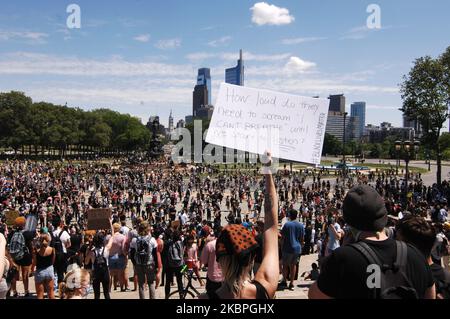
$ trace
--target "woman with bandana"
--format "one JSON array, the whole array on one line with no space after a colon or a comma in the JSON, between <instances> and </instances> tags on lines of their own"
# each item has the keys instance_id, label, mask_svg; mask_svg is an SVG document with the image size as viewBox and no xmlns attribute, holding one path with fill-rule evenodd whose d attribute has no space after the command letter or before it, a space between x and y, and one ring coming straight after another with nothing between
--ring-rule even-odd
<instances>
[{"instance_id":1,"label":"woman with bandana","mask_svg":"<svg viewBox=\"0 0 450 319\"><path fill-rule=\"evenodd\" d=\"M279 276L278 235L278 200L272 175L271 166L271 155L267 152L267 165L262 168L262 172L265 176L265 200L264 204L265 210L263 237L264 244L262 248L262 252L263 256L261 264L253 280L250 280L250 274L253 267L257 249L259 245L250 231L242 225L236 224L229 225L223 229L216 242L216 258L221 268L224 279L222 286L218 290L200 296L201 299L270 299L274 297L277 288Z\"/></svg>"}]
</instances>

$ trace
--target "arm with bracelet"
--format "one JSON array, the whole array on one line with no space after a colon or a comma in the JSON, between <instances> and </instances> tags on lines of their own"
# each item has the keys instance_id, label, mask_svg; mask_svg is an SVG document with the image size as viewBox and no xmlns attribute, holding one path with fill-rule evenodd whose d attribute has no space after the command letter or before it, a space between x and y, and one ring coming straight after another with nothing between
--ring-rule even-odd
<instances>
[{"instance_id":1,"label":"arm with bracelet","mask_svg":"<svg viewBox=\"0 0 450 319\"><path fill-rule=\"evenodd\" d=\"M272 163L270 153L267 153L268 161L262 169L262 172L265 176L265 191L264 210L265 214L264 218L263 247L263 257L261 265L254 278L263 285L271 299L274 296L278 285L279 273L278 237L278 199L272 175L272 170L270 166Z\"/></svg>"}]
</instances>

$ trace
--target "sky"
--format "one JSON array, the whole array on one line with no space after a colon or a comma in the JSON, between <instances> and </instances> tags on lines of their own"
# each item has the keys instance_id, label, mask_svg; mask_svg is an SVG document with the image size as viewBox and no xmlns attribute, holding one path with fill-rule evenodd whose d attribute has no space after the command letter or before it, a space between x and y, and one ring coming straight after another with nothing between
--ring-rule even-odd
<instances>
[{"instance_id":1,"label":"sky","mask_svg":"<svg viewBox=\"0 0 450 319\"><path fill-rule=\"evenodd\" d=\"M326 97L331 94L345 94L348 112L352 102L363 101L367 103L367 123L378 125L385 120L397 126L402 126L402 114L398 110L402 104L399 88L403 75L407 74L416 58L427 55L438 56L450 45L450 0L425 1L421 0L325 0L267 1L228 0L190 1L181 0L73 1L53 0L27 1L17 0L0 3L0 92L23 91L35 101L45 101L89 110L102 107L106 107L139 117L145 123L151 115L160 115L162 124L166 125L171 109L176 121L192 113L192 92L196 82L197 68L211 67L212 79L212 99L214 104L220 83L224 81L224 69L236 65L240 48L244 51L246 86L308 96ZM369 29L367 6L375 3L380 7L381 29ZM68 29L67 20L73 11L67 12L67 6L73 3L80 7L80 28Z\"/></svg>"}]
</instances>

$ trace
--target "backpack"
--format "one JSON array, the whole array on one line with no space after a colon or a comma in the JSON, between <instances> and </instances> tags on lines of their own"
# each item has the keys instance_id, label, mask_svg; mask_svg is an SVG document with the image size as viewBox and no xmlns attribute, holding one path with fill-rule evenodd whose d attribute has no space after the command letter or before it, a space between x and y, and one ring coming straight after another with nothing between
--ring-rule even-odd
<instances>
[{"instance_id":1,"label":"backpack","mask_svg":"<svg viewBox=\"0 0 450 319\"><path fill-rule=\"evenodd\" d=\"M52 239L51 248L52 246L55 250L56 260L60 261L62 260L64 256L64 252L63 243L61 239L62 233L63 235L64 230L61 230L58 236L56 236L52 235Z\"/></svg>"},{"instance_id":2,"label":"backpack","mask_svg":"<svg viewBox=\"0 0 450 319\"><path fill-rule=\"evenodd\" d=\"M17 231L13 233L9 247L9 252L14 261L17 262L21 261L29 252L28 248L25 243L25 239L23 235L22 231Z\"/></svg>"},{"instance_id":3,"label":"backpack","mask_svg":"<svg viewBox=\"0 0 450 319\"><path fill-rule=\"evenodd\" d=\"M168 256L168 263L169 267L175 268L183 266L182 249L180 242L171 242L168 249L168 253L167 258Z\"/></svg>"},{"instance_id":4,"label":"backpack","mask_svg":"<svg viewBox=\"0 0 450 319\"><path fill-rule=\"evenodd\" d=\"M145 237L139 236L136 240L136 245L135 260L138 265L146 265L148 264L150 259L149 246L149 242Z\"/></svg>"},{"instance_id":5,"label":"backpack","mask_svg":"<svg viewBox=\"0 0 450 319\"><path fill-rule=\"evenodd\" d=\"M100 254L98 255L96 251L97 250L94 250L95 260L94 258L93 267L94 271L97 272L103 271L108 269L107 264L106 258L104 256L104 251L105 249L104 246Z\"/></svg>"},{"instance_id":6,"label":"backpack","mask_svg":"<svg viewBox=\"0 0 450 319\"><path fill-rule=\"evenodd\" d=\"M407 254L408 247L404 242L396 241L396 248L397 254L395 262L391 265L387 265L382 262L370 246L364 242L360 242L350 245L362 254L366 258L370 265L379 265L381 269L381 277L380 279L381 287L371 289L371 294L368 298L375 299L419 299L417 292L406 274Z\"/></svg>"}]
</instances>

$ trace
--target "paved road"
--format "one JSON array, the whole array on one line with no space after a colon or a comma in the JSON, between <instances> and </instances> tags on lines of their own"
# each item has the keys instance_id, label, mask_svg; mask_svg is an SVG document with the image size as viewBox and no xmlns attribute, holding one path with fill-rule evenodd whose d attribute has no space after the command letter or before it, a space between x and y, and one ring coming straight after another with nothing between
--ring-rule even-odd
<instances>
[{"instance_id":1,"label":"paved road","mask_svg":"<svg viewBox=\"0 0 450 319\"><path fill-rule=\"evenodd\" d=\"M436 178L437 166L435 161L431 161L431 171L426 173L422 174L422 178L426 186L436 183ZM450 162L444 161L442 164L442 180L450 180ZM428 170L428 165L423 161L411 161L409 165L415 167L422 168ZM396 165L396 160L381 160L381 164L392 165L394 168ZM364 163L380 164L380 159L366 159ZM327 157L322 159L335 162L339 162L342 158L331 157ZM401 162L401 166L405 166L405 162Z\"/></svg>"}]
</instances>

